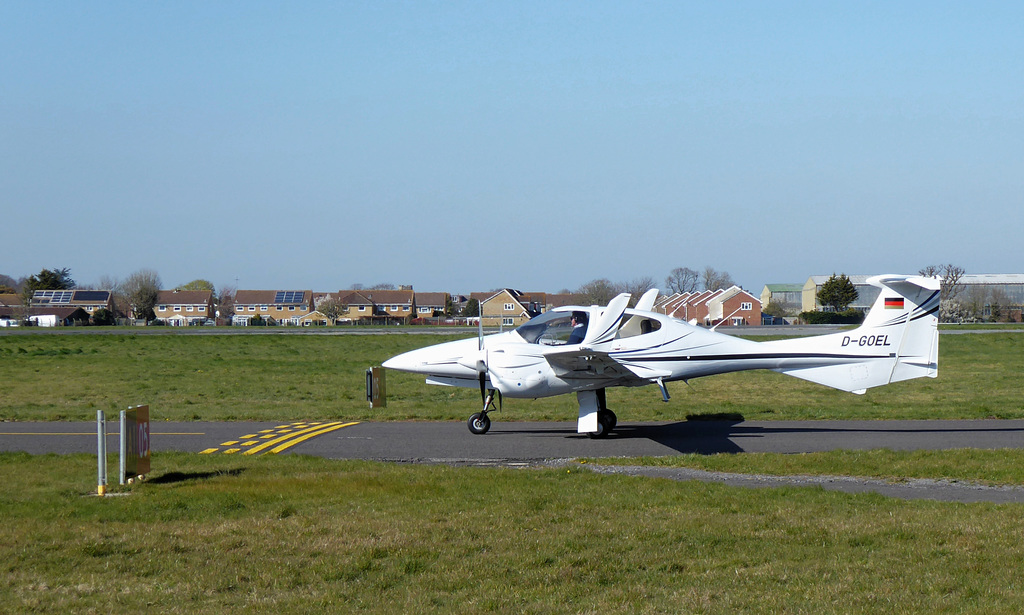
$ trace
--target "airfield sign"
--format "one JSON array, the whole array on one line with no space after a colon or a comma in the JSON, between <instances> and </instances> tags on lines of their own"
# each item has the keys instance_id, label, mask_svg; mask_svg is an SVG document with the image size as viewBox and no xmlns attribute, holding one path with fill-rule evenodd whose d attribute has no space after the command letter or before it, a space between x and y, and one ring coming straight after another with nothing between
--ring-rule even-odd
<instances>
[{"instance_id":1,"label":"airfield sign","mask_svg":"<svg viewBox=\"0 0 1024 615\"><path fill-rule=\"evenodd\" d=\"M134 407L121 412L121 478L120 483L124 484L126 480L149 474L150 470L150 433L149 410L148 405Z\"/></svg>"}]
</instances>

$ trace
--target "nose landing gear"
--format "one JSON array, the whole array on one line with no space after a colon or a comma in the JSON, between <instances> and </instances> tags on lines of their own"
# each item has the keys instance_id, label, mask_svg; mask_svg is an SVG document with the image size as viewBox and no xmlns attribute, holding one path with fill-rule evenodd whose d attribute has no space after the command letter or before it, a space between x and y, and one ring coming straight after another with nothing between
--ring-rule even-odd
<instances>
[{"instance_id":1,"label":"nose landing gear","mask_svg":"<svg viewBox=\"0 0 1024 615\"><path fill-rule=\"evenodd\" d=\"M497 409L494 404L495 390L491 389L487 393L484 399L483 411L472 414L469 418L467 424L471 433L478 435L486 434L490 428L491 422L488 413Z\"/></svg>"}]
</instances>

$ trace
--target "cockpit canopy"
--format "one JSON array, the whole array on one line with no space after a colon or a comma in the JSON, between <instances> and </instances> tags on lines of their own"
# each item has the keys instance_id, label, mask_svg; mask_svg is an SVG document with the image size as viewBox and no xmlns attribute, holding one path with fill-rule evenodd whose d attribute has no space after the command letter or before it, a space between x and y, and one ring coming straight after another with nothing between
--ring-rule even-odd
<instances>
[{"instance_id":1,"label":"cockpit canopy","mask_svg":"<svg viewBox=\"0 0 1024 615\"><path fill-rule=\"evenodd\" d=\"M573 329L571 322L572 311L549 311L537 316L520 326L515 330L526 342L544 345L561 345L566 344ZM620 339L658 331L661 327L661 321L641 314L631 315L627 313L623 318L623 323L616 334L615 338Z\"/></svg>"}]
</instances>

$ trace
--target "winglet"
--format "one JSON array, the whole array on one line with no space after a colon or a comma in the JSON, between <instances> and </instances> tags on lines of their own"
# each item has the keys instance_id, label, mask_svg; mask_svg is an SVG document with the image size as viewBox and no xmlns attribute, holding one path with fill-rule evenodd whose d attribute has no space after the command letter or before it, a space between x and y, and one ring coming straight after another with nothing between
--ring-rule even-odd
<instances>
[{"instance_id":1,"label":"winglet","mask_svg":"<svg viewBox=\"0 0 1024 615\"><path fill-rule=\"evenodd\" d=\"M596 319L592 319L588 327L587 332L582 344L587 345L598 344L610 341L615 335L630 298L630 293L621 293L612 300Z\"/></svg>"}]
</instances>

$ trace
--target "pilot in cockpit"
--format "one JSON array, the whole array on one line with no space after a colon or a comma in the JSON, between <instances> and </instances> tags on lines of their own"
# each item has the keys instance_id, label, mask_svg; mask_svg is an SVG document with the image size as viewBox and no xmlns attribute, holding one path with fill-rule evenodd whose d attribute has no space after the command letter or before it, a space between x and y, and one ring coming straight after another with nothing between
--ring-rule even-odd
<instances>
[{"instance_id":1,"label":"pilot in cockpit","mask_svg":"<svg viewBox=\"0 0 1024 615\"><path fill-rule=\"evenodd\" d=\"M582 342L585 337L588 323L588 317L585 311L572 311L571 324L573 328L567 340L567 344L578 344Z\"/></svg>"}]
</instances>

